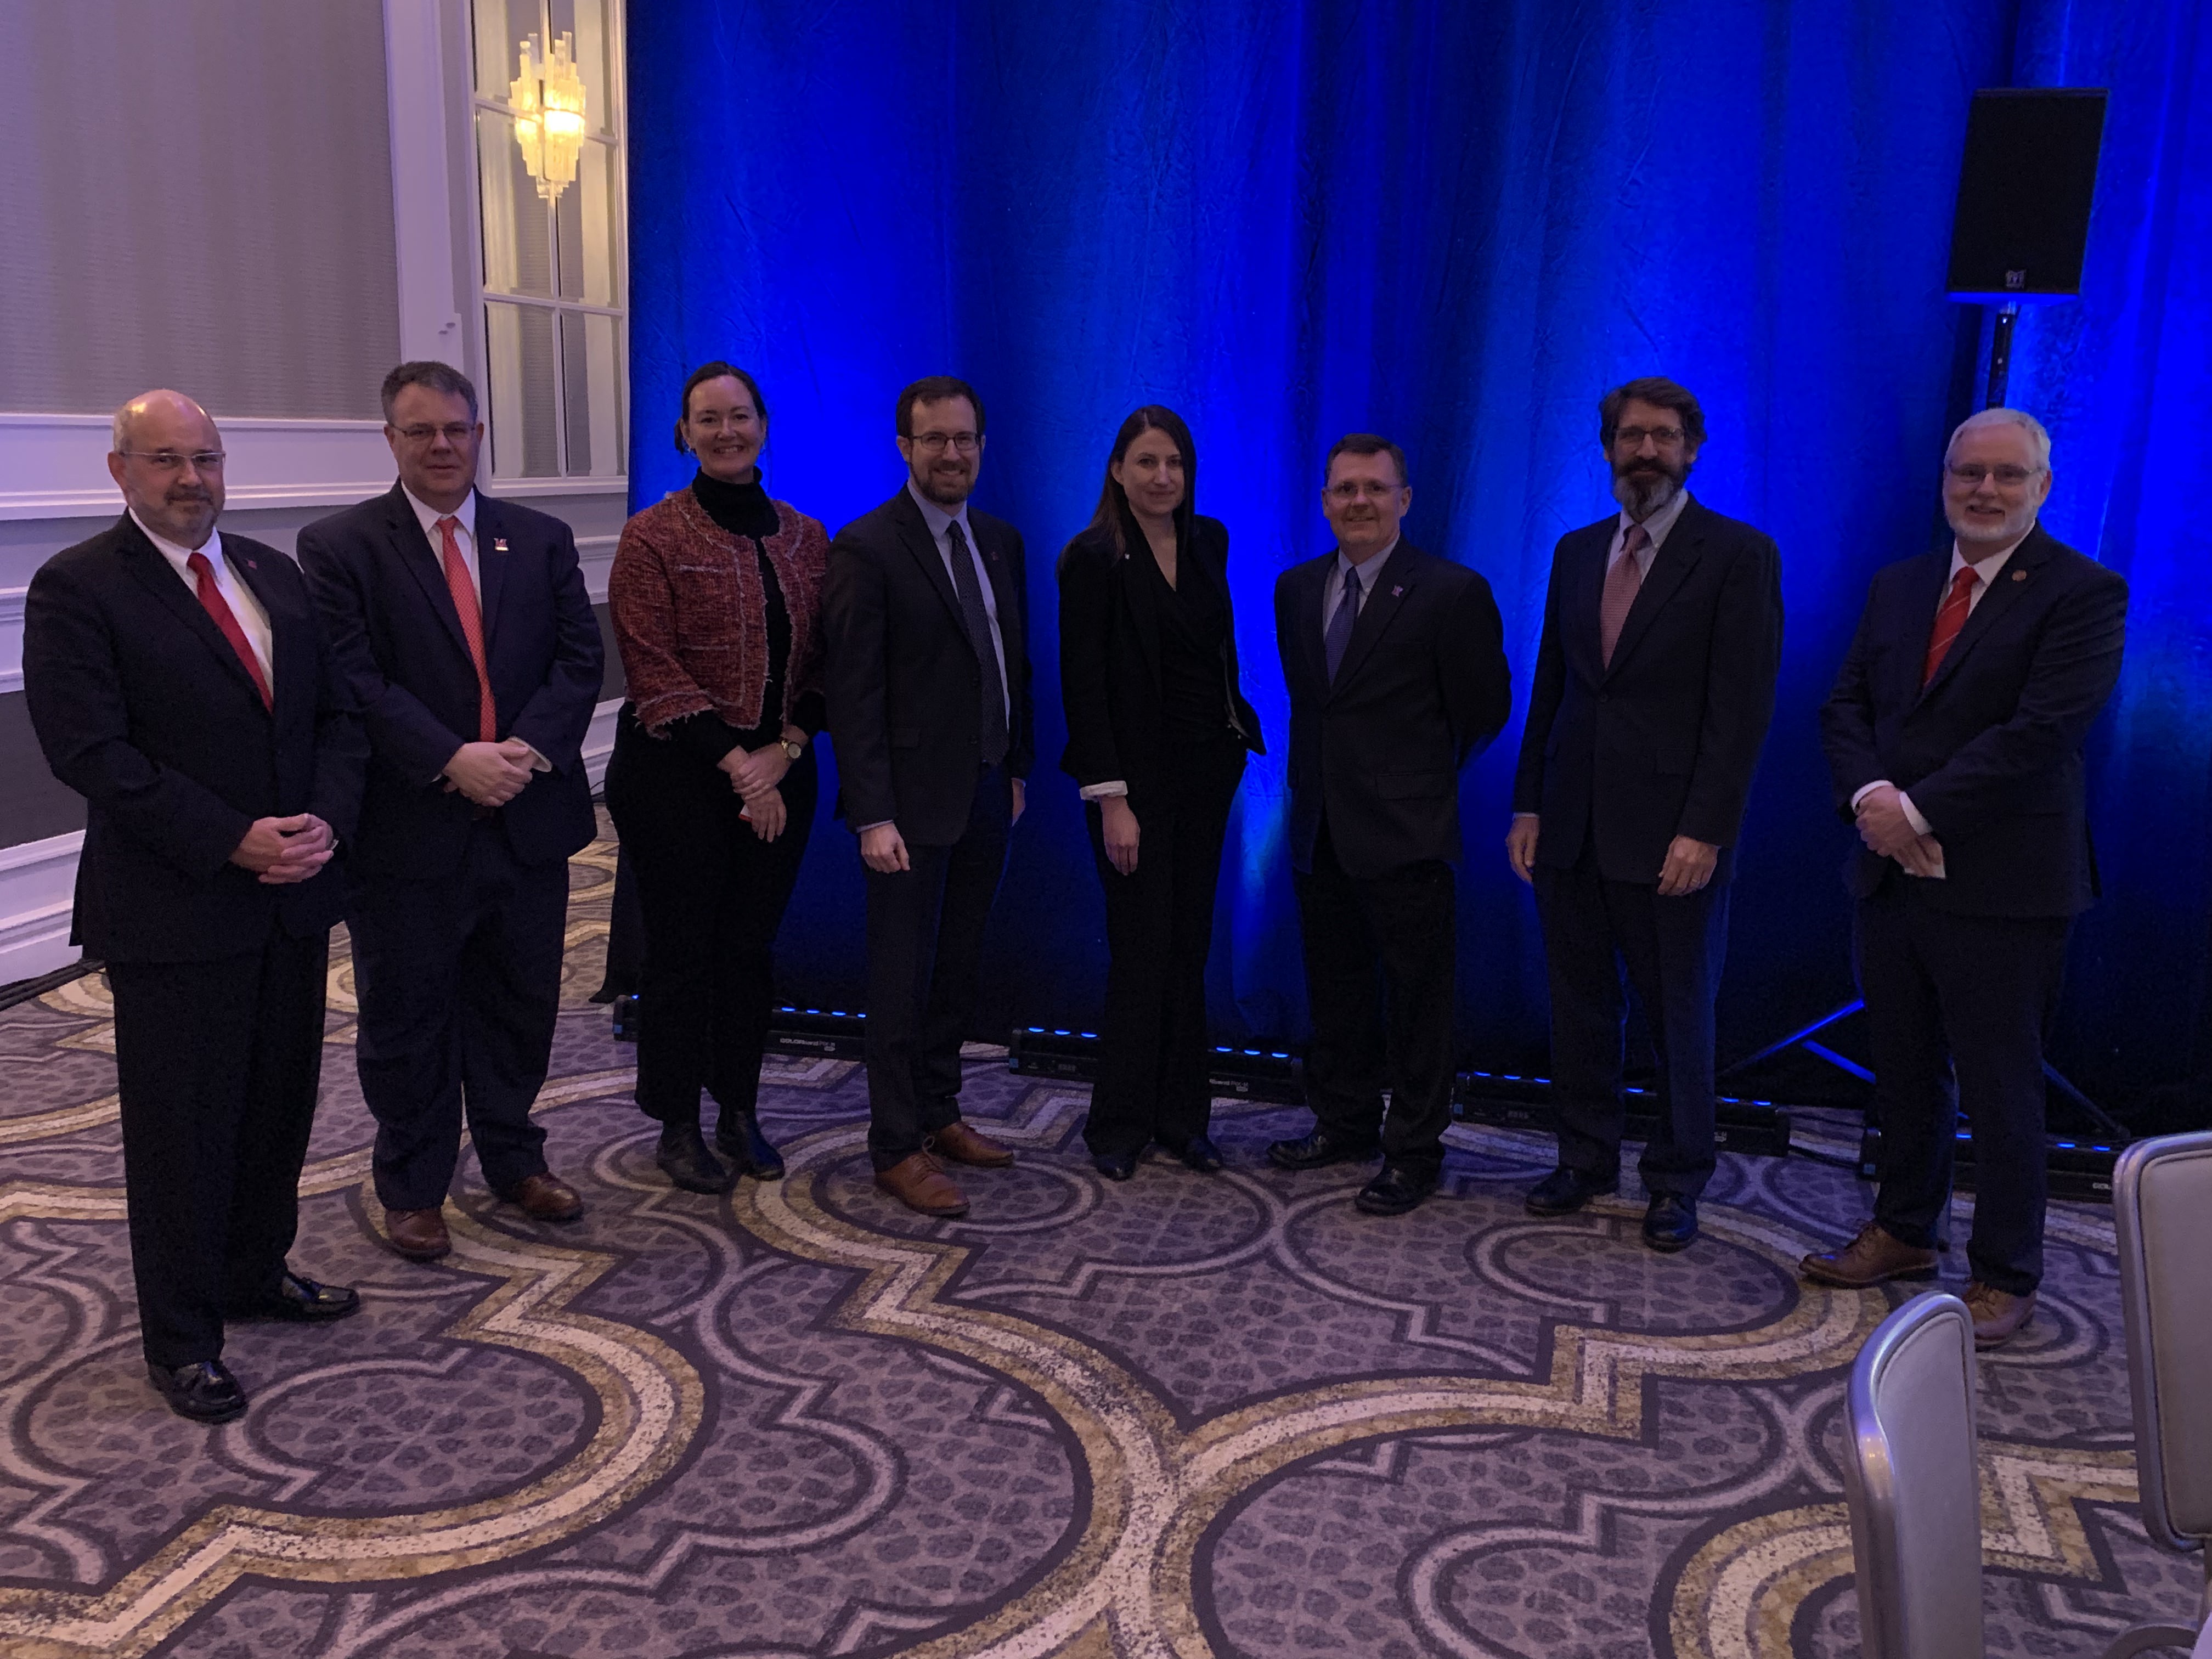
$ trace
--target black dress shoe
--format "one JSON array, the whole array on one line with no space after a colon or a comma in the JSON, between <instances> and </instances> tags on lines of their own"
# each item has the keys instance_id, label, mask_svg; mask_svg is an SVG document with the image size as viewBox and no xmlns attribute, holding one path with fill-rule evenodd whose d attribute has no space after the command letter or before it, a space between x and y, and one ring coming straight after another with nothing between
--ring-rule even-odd
<instances>
[{"instance_id":1,"label":"black dress shoe","mask_svg":"<svg viewBox=\"0 0 2212 1659\"><path fill-rule=\"evenodd\" d=\"M1380 1172L1355 1195L1354 1207L1363 1213L1381 1216L1400 1215L1413 1210L1437 1188L1437 1176L1412 1170L1404 1166L1387 1163Z\"/></svg>"},{"instance_id":2,"label":"black dress shoe","mask_svg":"<svg viewBox=\"0 0 2212 1659\"><path fill-rule=\"evenodd\" d=\"M1177 1146L1163 1139L1158 1143L1188 1168L1202 1174L1218 1173L1224 1168L1224 1161L1218 1148L1206 1135L1200 1133Z\"/></svg>"},{"instance_id":3,"label":"black dress shoe","mask_svg":"<svg viewBox=\"0 0 2212 1659\"><path fill-rule=\"evenodd\" d=\"M1679 1194L1658 1194L1650 1197L1642 1231L1644 1242L1654 1250L1669 1254L1686 1249L1699 1235L1695 1198Z\"/></svg>"},{"instance_id":4,"label":"black dress shoe","mask_svg":"<svg viewBox=\"0 0 2212 1659\"><path fill-rule=\"evenodd\" d=\"M732 1179L729 1170L710 1152L696 1124L682 1125L664 1125L656 1147L655 1162L676 1186L684 1190L705 1194L721 1194L728 1189Z\"/></svg>"},{"instance_id":5,"label":"black dress shoe","mask_svg":"<svg viewBox=\"0 0 2212 1659\"><path fill-rule=\"evenodd\" d=\"M289 1271L284 1273L276 1290L266 1297L226 1310L226 1318L242 1320L268 1319L293 1322L326 1322L357 1313L362 1303L358 1292L350 1287L322 1284Z\"/></svg>"},{"instance_id":6,"label":"black dress shoe","mask_svg":"<svg viewBox=\"0 0 2212 1659\"><path fill-rule=\"evenodd\" d=\"M232 1373L217 1359L171 1368L148 1364L149 1381L173 1412L192 1421L219 1424L240 1417L246 1408L246 1397Z\"/></svg>"},{"instance_id":7,"label":"black dress shoe","mask_svg":"<svg viewBox=\"0 0 2212 1659\"><path fill-rule=\"evenodd\" d=\"M1126 1182L1132 1178L1136 1170L1139 1154L1134 1151L1124 1152L1093 1154L1092 1162L1094 1169L1109 1179L1117 1182Z\"/></svg>"},{"instance_id":8,"label":"black dress shoe","mask_svg":"<svg viewBox=\"0 0 2212 1659\"><path fill-rule=\"evenodd\" d=\"M1614 1194L1618 1189L1618 1176L1602 1178L1563 1166L1555 1170L1525 1195L1524 1205L1528 1213L1546 1217L1561 1216L1580 1210L1594 1197Z\"/></svg>"},{"instance_id":9,"label":"black dress shoe","mask_svg":"<svg viewBox=\"0 0 2212 1659\"><path fill-rule=\"evenodd\" d=\"M1379 1149L1376 1146L1346 1143L1318 1128L1302 1138L1276 1141L1268 1146L1267 1157L1279 1168L1297 1170L1315 1169L1341 1162L1361 1162L1376 1156Z\"/></svg>"},{"instance_id":10,"label":"black dress shoe","mask_svg":"<svg viewBox=\"0 0 2212 1659\"><path fill-rule=\"evenodd\" d=\"M738 1171L763 1181L781 1180L786 1172L785 1160L776 1148L764 1138L754 1113L724 1109L719 1117L715 1133L715 1146L729 1158Z\"/></svg>"}]
</instances>

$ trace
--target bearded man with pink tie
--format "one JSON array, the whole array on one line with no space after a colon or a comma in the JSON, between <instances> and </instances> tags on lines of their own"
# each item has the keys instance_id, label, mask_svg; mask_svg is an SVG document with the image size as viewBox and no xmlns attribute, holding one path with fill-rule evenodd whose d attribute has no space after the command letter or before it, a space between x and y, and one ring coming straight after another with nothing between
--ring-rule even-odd
<instances>
[{"instance_id":1,"label":"bearded man with pink tie","mask_svg":"<svg viewBox=\"0 0 2212 1659\"><path fill-rule=\"evenodd\" d=\"M1773 710L1783 629L1778 554L1771 537L1692 500L1685 485L1706 435L1698 399L1674 381L1654 377L1629 380L1600 399L1600 435L1620 512L1561 538L1555 549L1529 713L1517 765L1507 855L1516 875L1534 885L1547 959L1559 1166L1526 1196L1532 1214L1562 1216L1616 1188L1624 1127L1625 968L1646 1013L1656 1055L1657 1125L1638 1163L1647 1200L1643 1241L1662 1254L1686 1248L1698 1236L1697 1203L1716 1166L1713 1006L1723 965L1735 852L1753 777Z\"/></svg>"},{"instance_id":2,"label":"bearded man with pink tie","mask_svg":"<svg viewBox=\"0 0 2212 1659\"><path fill-rule=\"evenodd\" d=\"M2124 647L2128 587L2122 577L2052 538L2036 520L2052 483L2050 436L2031 415L1995 407L1963 422L1948 445L1941 487L1952 544L1876 572L1856 635L1820 719L1837 808L1861 836L1844 873L1855 900L1857 968L1876 1075L1874 1119L1881 1131L1880 1185L1873 1216L1847 1245L1805 1257L1801 1271L1815 1282L1850 1288L1936 1277L1938 1225L1950 1199L1956 1121L1962 1109L1972 1127L1977 1178L1966 1300L1979 1347L2007 1342L2032 1319L2041 1273L2045 1186L2044 1032L2056 1005L2072 920L2097 896L2081 744L2118 681Z\"/></svg>"},{"instance_id":3,"label":"bearded man with pink tie","mask_svg":"<svg viewBox=\"0 0 2212 1659\"><path fill-rule=\"evenodd\" d=\"M348 909L360 1014L356 1057L364 1097L379 1126L373 1167L391 1248L409 1260L434 1261L451 1248L442 1213L465 1121L489 1188L535 1220L572 1221L583 1211L579 1194L550 1171L530 1109L546 1076L557 1013L568 893L567 859L592 839L596 825L580 749L601 686L603 645L569 527L554 518L480 494L474 486L483 434L473 385L442 362L405 362L386 377L381 398L399 481L389 493L307 526L297 548L332 652L367 725L373 756L349 869L354 886Z\"/></svg>"}]
</instances>

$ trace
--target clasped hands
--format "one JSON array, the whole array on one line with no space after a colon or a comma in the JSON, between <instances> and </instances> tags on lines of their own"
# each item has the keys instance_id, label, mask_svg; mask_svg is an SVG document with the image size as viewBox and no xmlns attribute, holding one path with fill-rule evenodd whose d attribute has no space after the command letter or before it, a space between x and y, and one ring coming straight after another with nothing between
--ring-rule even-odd
<instances>
[{"instance_id":1,"label":"clasped hands","mask_svg":"<svg viewBox=\"0 0 2212 1659\"><path fill-rule=\"evenodd\" d=\"M530 745L517 737L496 742L478 741L462 744L443 769L446 791L459 793L477 806L490 808L503 806L520 794L532 776L533 752Z\"/></svg>"},{"instance_id":2,"label":"clasped hands","mask_svg":"<svg viewBox=\"0 0 2212 1659\"><path fill-rule=\"evenodd\" d=\"M312 813L257 818L228 858L230 862L256 874L261 884L289 884L307 880L318 872L333 854L337 838L329 823Z\"/></svg>"},{"instance_id":3,"label":"clasped hands","mask_svg":"<svg viewBox=\"0 0 2212 1659\"><path fill-rule=\"evenodd\" d=\"M774 842L787 825L787 810L780 792L780 783L793 763L780 742L773 742L749 753L741 747L732 748L718 764L744 802L745 817L757 836L765 842Z\"/></svg>"},{"instance_id":4,"label":"clasped hands","mask_svg":"<svg viewBox=\"0 0 2212 1659\"><path fill-rule=\"evenodd\" d=\"M1879 856L1893 859L1909 872L1923 878L1942 874L1942 848L1935 836L1919 833L1905 813L1900 792L1892 784L1882 783L1868 791L1856 808L1856 824L1863 843Z\"/></svg>"},{"instance_id":5,"label":"clasped hands","mask_svg":"<svg viewBox=\"0 0 2212 1659\"><path fill-rule=\"evenodd\" d=\"M1717 868L1719 847L1679 834L1672 839L1659 873L1656 893L1661 896L1683 896L1700 890L1711 883ZM1534 813L1521 813L1514 817L1505 842L1508 860L1515 873L1526 884L1533 884L1533 869L1540 837L1540 817Z\"/></svg>"}]
</instances>

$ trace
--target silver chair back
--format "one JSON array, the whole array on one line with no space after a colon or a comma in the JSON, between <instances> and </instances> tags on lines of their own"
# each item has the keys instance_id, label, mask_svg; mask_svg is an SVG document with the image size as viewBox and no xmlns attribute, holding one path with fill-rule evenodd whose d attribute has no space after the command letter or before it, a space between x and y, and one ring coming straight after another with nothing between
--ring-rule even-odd
<instances>
[{"instance_id":1,"label":"silver chair back","mask_svg":"<svg viewBox=\"0 0 2212 1659\"><path fill-rule=\"evenodd\" d=\"M1976 1381L1972 1317L1957 1297L1933 1293L1916 1297L1892 1313L1871 1335L1853 1366L1846 1403L1851 1449L1844 1463L1852 1529L1863 1659L1978 1659L1984 1650L1981 1583L1982 1546L1975 1420Z\"/></svg>"},{"instance_id":2,"label":"silver chair back","mask_svg":"<svg viewBox=\"0 0 2212 1659\"><path fill-rule=\"evenodd\" d=\"M2153 1540L2175 1550L2203 1548L2212 1535L2212 1131L2140 1141L2125 1149L2114 1170L2114 1208L2143 1523Z\"/></svg>"}]
</instances>

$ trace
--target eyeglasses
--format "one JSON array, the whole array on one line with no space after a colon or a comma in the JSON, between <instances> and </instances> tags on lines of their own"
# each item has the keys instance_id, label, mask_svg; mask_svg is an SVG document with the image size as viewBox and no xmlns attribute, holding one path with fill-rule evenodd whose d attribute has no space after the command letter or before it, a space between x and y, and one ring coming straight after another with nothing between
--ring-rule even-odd
<instances>
[{"instance_id":1,"label":"eyeglasses","mask_svg":"<svg viewBox=\"0 0 2212 1659\"><path fill-rule=\"evenodd\" d=\"M979 433L963 432L949 434L933 432L915 436L909 441L920 453L932 456L941 455L949 448L962 455L971 455L978 450L981 441Z\"/></svg>"},{"instance_id":2,"label":"eyeglasses","mask_svg":"<svg viewBox=\"0 0 2212 1659\"><path fill-rule=\"evenodd\" d=\"M2023 467L2016 465L1947 464L1946 471L1952 480L1968 486L1978 486L1984 477L1991 478L2001 489L2017 489L2022 487L2033 476L2045 469Z\"/></svg>"},{"instance_id":3,"label":"eyeglasses","mask_svg":"<svg viewBox=\"0 0 2212 1659\"><path fill-rule=\"evenodd\" d=\"M1662 427L1649 428L1629 426L1616 428L1614 434L1614 443L1633 448L1639 447L1647 438L1662 449L1674 447L1684 441L1686 434L1682 428L1676 427Z\"/></svg>"},{"instance_id":4,"label":"eyeglasses","mask_svg":"<svg viewBox=\"0 0 2212 1659\"><path fill-rule=\"evenodd\" d=\"M1405 486L1395 483L1372 483L1363 481L1346 480L1328 487L1326 494L1339 501L1347 503L1366 497L1380 501L1397 494Z\"/></svg>"},{"instance_id":5,"label":"eyeglasses","mask_svg":"<svg viewBox=\"0 0 2212 1659\"><path fill-rule=\"evenodd\" d=\"M143 460L156 471L170 473L179 472L188 461L197 471L221 471L226 459L224 452L211 450L183 454L173 452L140 452L116 451L118 454Z\"/></svg>"},{"instance_id":6,"label":"eyeglasses","mask_svg":"<svg viewBox=\"0 0 2212 1659\"><path fill-rule=\"evenodd\" d=\"M476 429L472 424L455 422L443 425L417 424L396 428L401 437L413 445L428 445L441 435L451 446L459 447L470 440Z\"/></svg>"}]
</instances>

